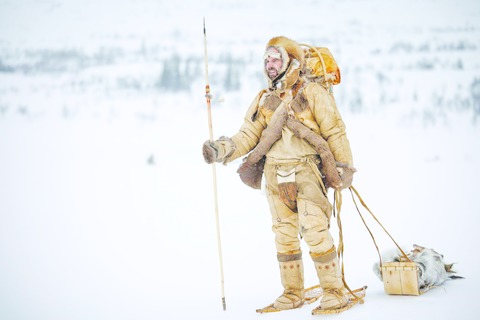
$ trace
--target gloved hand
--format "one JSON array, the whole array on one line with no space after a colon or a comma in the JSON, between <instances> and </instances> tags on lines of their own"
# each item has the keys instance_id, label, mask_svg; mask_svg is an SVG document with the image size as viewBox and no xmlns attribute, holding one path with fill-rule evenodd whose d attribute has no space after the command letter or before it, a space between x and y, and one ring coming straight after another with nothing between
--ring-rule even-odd
<instances>
[{"instance_id":1,"label":"gloved hand","mask_svg":"<svg viewBox=\"0 0 480 320\"><path fill-rule=\"evenodd\" d=\"M203 145L203 149L202 149L205 162L209 164L213 163L215 161L217 162L222 160L218 158L219 152L219 148L220 150L221 146L217 141L213 141L207 140Z\"/></svg>"},{"instance_id":2,"label":"gloved hand","mask_svg":"<svg viewBox=\"0 0 480 320\"><path fill-rule=\"evenodd\" d=\"M357 171L355 168L345 165L337 163L337 171L338 171L343 184L341 189L346 189L350 187L352 185L353 179L353 174Z\"/></svg>"},{"instance_id":3,"label":"gloved hand","mask_svg":"<svg viewBox=\"0 0 480 320\"><path fill-rule=\"evenodd\" d=\"M216 162L220 162L224 161L233 154L236 149L234 143L229 137L221 136L218 140L214 141L207 140L203 145L203 154L205 161L209 164Z\"/></svg>"}]
</instances>

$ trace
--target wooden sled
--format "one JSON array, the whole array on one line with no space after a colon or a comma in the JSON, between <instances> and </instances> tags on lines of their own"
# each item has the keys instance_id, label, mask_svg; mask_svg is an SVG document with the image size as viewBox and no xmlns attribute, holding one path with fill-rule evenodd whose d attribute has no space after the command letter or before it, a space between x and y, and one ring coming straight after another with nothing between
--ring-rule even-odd
<instances>
[{"instance_id":1,"label":"wooden sled","mask_svg":"<svg viewBox=\"0 0 480 320\"><path fill-rule=\"evenodd\" d=\"M352 195L352 199L363 222L370 234L377 250L379 258L379 265L385 292L390 295L404 295L417 296L424 293L433 288L433 287L420 288L418 281L419 270L415 262L411 261L405 252L401 248L385 228L367 206L355 188L352 186L349 188ZM355 200L354 193L360 202L390 238L397 247L402 255L400 261L388 262L383 262L376 242L372 232L371 231L361 213Z\"/></svg>"},{"instance_id":2,"label":"wooden sled","mask_svg":"<svg viewBox=\"0 0 480 320\"><path fill-rule=\"evenodd\" d=\"M381 267L381 272L383 280L385 293L392 295L411 295L416 296L421 294L418 283L418 268L414 262L407 261L405 262L384 262Z\"/></svg>"}]
</instances>

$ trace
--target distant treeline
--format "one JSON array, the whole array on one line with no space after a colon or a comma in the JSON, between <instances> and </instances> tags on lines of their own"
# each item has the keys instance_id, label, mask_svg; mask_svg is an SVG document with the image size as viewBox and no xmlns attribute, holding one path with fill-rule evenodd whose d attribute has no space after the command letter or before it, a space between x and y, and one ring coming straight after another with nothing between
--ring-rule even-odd
<instances>
[{"instance_id":1,"label":"distant treeline","mask_svg":"<svg viewBox=\"0 0 480 320\"><path fill-rule=\"evenodd\" d=\"M480 116L480 72L469 57L479 50L474 44L464 41L459 43L445 44L432 48L432 44L417 45L401 42L397 42L383 52L379 49L371 51L368 63L360 64L360 60L348 59L348 64L344 63L342 69L342 78L348 80L342 86L341 94L336 97L343 107L353 112L361 112L373 108L380 109L396 104L418 105L439 114L449 111L462 111L473 112L475 119ZM97 90L155 90L161 93L171 93L190 92L194 85L204 81L204 61L201 53L191 52L187 55L182 55L177 52L166 53L159 47L147 48L144 44L130 51L120 47L102 47L93 52L88 52L77 48L54 49L0 50L0 73L6 74L41 75L73 74L69 83L73 90L88 90L93 87ZM236 56L228 52L210 57L209 62L210 82L214 84L217 91L239 91L246 82L255 82L260 88L265 82L261 62L255 61L250 57ZM94 70L94 76L84 76L81 72ZM422 85L405 85L412 80L416 81ZM451 78L450 74L457 74L456 78ZM417 81L424 76L425 81ZM402 57L405 53L409 58ZM436 77L440 73L442 78Z\"/></svg>"}]
</instances>

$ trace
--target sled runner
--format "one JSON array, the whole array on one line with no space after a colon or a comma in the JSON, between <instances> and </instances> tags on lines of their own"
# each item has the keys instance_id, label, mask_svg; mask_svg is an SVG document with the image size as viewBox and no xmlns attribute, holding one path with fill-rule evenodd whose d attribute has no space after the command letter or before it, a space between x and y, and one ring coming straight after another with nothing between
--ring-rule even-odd
<instances>
[{"instance_id":1,"label":"sled runner","mask_svg":"<svg viewBox=\"0 0 480 320\"><path fill-rule=\"evenodd\" d=\"M318 307L311 311L313 315L324 314L335 314L340 313L351 308L358 303L362 304L366 292L367 286L365 286L352 291L352 292L347 295L349 301L347 305L343 307L338 309L328 310L323 310L319 307ZM319 284L308 288L305 290L305 294L304 303L298 308L301 308L305 304L309 304L313 303L323 296L323 292ZM255 311L258 313L264 313L279 312L284 310L275 308L273 303L265 307Z\"/></svg>"}]
</instances>

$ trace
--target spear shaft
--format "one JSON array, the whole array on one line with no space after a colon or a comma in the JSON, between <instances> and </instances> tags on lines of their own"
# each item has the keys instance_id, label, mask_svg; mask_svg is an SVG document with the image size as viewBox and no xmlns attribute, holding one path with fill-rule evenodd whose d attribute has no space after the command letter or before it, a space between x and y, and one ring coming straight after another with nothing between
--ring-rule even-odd
<instances>
[{"instance_id":1,"label":"spear shaft","mask_svg":"<svg viewBox=\"0 0 480 320\"><path fill-rule=\"evenodd\" d=\"M218 252L220 267L221 289L223 310L226 310L225 292L224 285L224 279L223 262L219 220L218 199L217 186L216 169L215 162L211 164L212 168L213 186L214 200L215 214L217 237L217 242ZM205 21L205 17L203 20L204 44L205 75L206 86L205 89L205 95L206 99L208 116L209 134L209 138L212 143L213 141L213 127L212 123L211 100L210 87L209 83L208 72L208 65L207 42L206 30Z\"/></svg>"}]
</instances>

